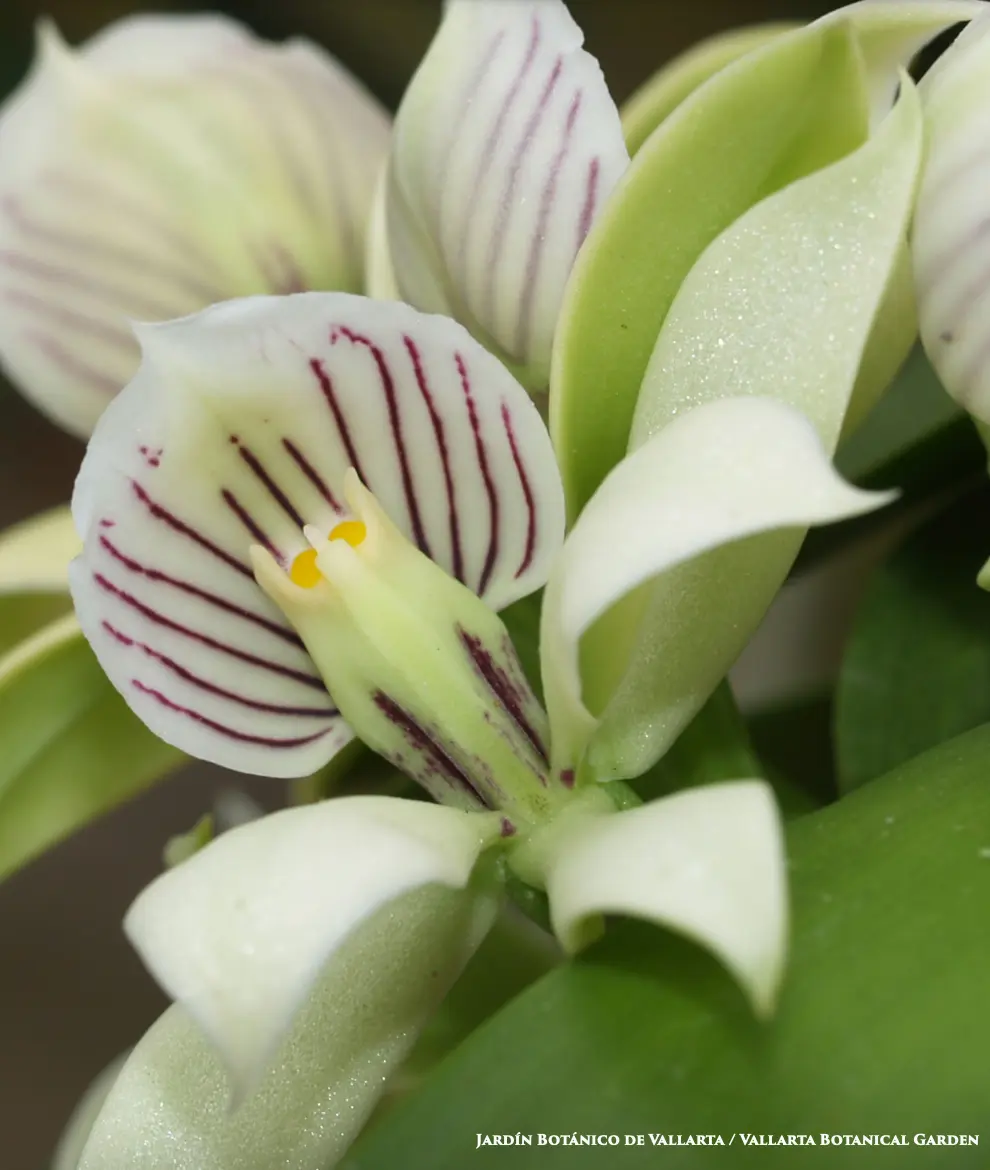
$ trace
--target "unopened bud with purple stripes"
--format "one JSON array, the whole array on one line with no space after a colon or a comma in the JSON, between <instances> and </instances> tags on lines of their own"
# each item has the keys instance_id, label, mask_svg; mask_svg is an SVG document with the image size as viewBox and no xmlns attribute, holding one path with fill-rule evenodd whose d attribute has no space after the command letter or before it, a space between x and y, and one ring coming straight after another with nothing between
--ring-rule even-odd
<instances>
[{"instance_id":1,"label":"unopened bud with purple stripes","mask_svg":"<svg viewBox=\"0 0 990 1170\"><path fill-rule=\"evenodd\" d=\"M301 636L338 709L357 736L420 783L438 802L468 810L497 810L504 813L503 832L511 836L518 828L544 819L570 796L569 786L548 781L549 733L546 716L526 679L507 630L494 611L471 590L434 563L402 534L352 468L345 477L345 498L355 518L338 523L328 535L311 525L305 531L312 547L297 555L287 572L261 545L251 549L256 579Z\"/></svg>"}]
</instances>

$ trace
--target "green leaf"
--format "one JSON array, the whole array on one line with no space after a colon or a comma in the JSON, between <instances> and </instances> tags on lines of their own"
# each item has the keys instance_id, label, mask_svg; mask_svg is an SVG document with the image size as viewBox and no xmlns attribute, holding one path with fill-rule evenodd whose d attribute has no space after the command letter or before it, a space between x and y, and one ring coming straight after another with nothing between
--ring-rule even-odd
<instances>
[{"instance_id":1,"label":"green leaf","mask_svg":"<svg viewBox=\"0 0 990 1170\"><path fill-rule=\"evenodd\" d=\"M842 665L837 692L835 734L840 787L847 792L943 741L990 719L990 597L976 586L976 577L990 549L990 487L981 486L932 518L915 533L873 574L858 611Z\"/></svg>"},{"instance_id":2,"label":"green leaf","mask_svg":"<svg viewBox=\"0 0 990 1170\"><path fill-rule=\"evenodd\" d=\"M983 727L910 763L836 804L793 822L788 829L794 920L791 962L777 1018L765 1027L755 1023L728 977L698 948L640 924L612 924L602 943L542 979L480 1029L433 1073L425 1086L364 1137L344 1163L346 1170L461 1170L475 1152L476 1133L533 1133L533 1146L512 1149L510 1162L521 1169L546 1166L554 1154L538 1146L535 1134L703 1134L766 1133L905 1133L985 1133L990 1122L985 1055L990 1048L985 975L990 959L990 932L982 928L990 898L990 727ZM735 1167L755 1164L738 1137L731 1147L653 1149L647 1136L645 1148L568 1148L559 1162L580 1167ZM849 1148L828 1153L795 1147L779 1154L782 1166L876 1166L877 1150ZM881 1162L902 1169L950 1164L932 1150L909 1145ZM952 1149L952 1167L979 1170L986 1163L985 1149Z\"/></svg>"},{"instance_id":3,"label":"green leaf","mask_svg":"<svg viewBox=\"0 0 990 1170\"><path fill-rule=\"evenodd\" d=\"M726 69L685 101L639 152L583 246L568 286L556 336L551 381L551 427L562 470L570 516L575 516L610 469L624 456L637 397L660 330L681 284L704 250L720 233L764 197L846 155L866 140L868 108L862 64L849 26L842 24L804 28L784 35Z\"/></svg>"},{"instance_id":4,"label":"green leaf","mask_svg":"<svg viewBox=\"0 0 990 1170\"><path fill-rule=\"evenodd\" d=\"M758 203L707 249L682 286L659 337L637 404L631 446L637 448L681 413L705 403L732 396L774 397L802 411L814 424L827 452L835 449L874 320L894 272L912 206L922 149L921 111L916 89L906 80L897 105L874 136L859 151ZM772 531L721 547L656 577L646 592L629 595L584 637L581 661L589 676L621 677L589 745L586 762L598 775L622 778L638 775L660 758L729 669L758 625L794 561L804 535L800 528Z\"/></svg>"},{"instance_id":5,"label":"green leaf","mask_svg":"<svg viewBox=\"0 0 990 1170\"><path fill-rule=\"evenodd\" d=\"M743 27L719 33L694 45L663 66L628 99L621 109L622 124L630 157L635 155L654 131L678 106L707 80L740 58L799 26L789 22L777 22Z\"/></svg>"},{"instance_id":6,"label":"green leaf","mask_svg":"<svg viewBox=\"0 0 990 1170\"><path fill-rule=\"evenodd\" d=\"M183 761L183 755L151 734L130 711L104 675L72 615L42 629L0 660L0 880L51 845L147 786Z\"/></svg>"}]
</instances>

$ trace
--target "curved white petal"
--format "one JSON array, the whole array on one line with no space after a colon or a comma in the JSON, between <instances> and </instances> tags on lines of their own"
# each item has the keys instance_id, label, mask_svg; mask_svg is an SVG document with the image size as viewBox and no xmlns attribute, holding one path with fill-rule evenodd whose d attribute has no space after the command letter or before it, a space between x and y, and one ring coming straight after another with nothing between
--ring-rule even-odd
<instances>
[{"instance_id":1,"label":"curved white petal","mask_svg":"<svg viewBox=\"0 0 990 1170\"><path fill-rule=\"evenodd\" d=\"M46 27L31 75L0 111L0 359L13 379L43 411L77 434L86 435L109 399L134 373L139 355L128 320L168 320L235 295L316 288L361 287L364 235L371 197L387 146L388 120L381 108L332 58L303 40L269 46L224 17L153 17L124 19L73 53Z\"/></svg>"},{"instance_id":2,"label":"curved white petal","mask_svg":"<svg viewBox=\"0 0 990 1170\"><path fill-rule=\"evenodd\" d=\"M19 592L64 592L68 587L68 569L70 561L82 550L68 507L60 506L23 521L0 533L0 594Z\"/></svg>"},{"instance_id":3,"label":"curved white petal","mask_svg":"<svg viewBox=\"0 0 990 1170\"><path fill-rule=\"evenodd\" d=\"M387 205L388 171L387 165L383 170L376 188L369 223L366 247L364 292L370 297L380 300L402 300L392 261L387 230Z\"/></svg>"},{"instance_id":4,"label":"curved white petal","mask_svg":"<svg viewBox=\"0 0 990 1170\"><path fill-rule=\"evenodd\" d=\"M922 341L931 362L949 393L980 420L990 423L990 204L987 196L990 183L990 13L971 25L939 62L921 88L926 127L927 155L914 221L912 245Z\"/></svg>"},{"instance_id":5,"label":"curved white petal","mask_svg":"<svg viewBox=\"0 0 990 1170\"><path fill-rule=\"evenodd\" d=\"M619 600L643 584L714 549L759 532L831 522L875 509L892 499L891 493L868 493L849 486L834 471L810 422L794 408L766 398L730 398L708 403L678 417L615 468L581 514L553 568L544 598L541 634L543 683L551 725L554 770L573 769L597 721L582 700L578 650L581 636ZM668 691L687 685L692 663L677 659L668 662L656 687L656 706L662 712ZM713 609L711 626L718 629L718 613ZM732 590L733 583L725 580L719 587Z\"/></svg>"},{"instance_id":6,"label":"curved white petal","mask_svg":"<svg viewBox=\"0 0 990 1170\"><path fill-rule=\"evenodd\" d=\"M102 1070L89 1086L73 1111L60 1138L52 1159L51 1170L78 1170L81 1155L97 1118L129 1054L123 1053Z\"/></svg>"},{"instance_id":7,"label":"curved white petal","mask_svg":"<svg viewBox=\"0 0 990 1170\"><path fill-rule=\"evenodd\" d=\"M833 23L839 20L849 20L855 29L866 67L871 107L871 123L875 128L890 111L899 87L901 70L906 69L917 54L940 33L953 25L974 19L987 10L985 0L858 0L821 17L819 23Z\"/></svg>"},{"instance_id":8,"label":"curved white petal","mask_svg":"<svg viewBox=\"0 0 990 1170\"><path fill-rule=\"evenodd\" d=\"M404 304L371 301L346 294L312 294L231 302L184 320L141 330L146 356L140 372L106 412L91 441L76 487L72 510L86 550L71 572L73 595L82 626L112 680L139 716L160 736L195 755L244 771L283 776L307 774L326 762L350 735L332 712L322 681L298 638L254 581L249 546L263 545L285 569L309 545L302 531L307 523L328 534L344 513L343 474L353 465L396 524L436 561L498 608L541 586L562 537L564 502L547 430L527 394L492 356L450 319L424 316Z\"/></svg>"},{"instance_id":9,"label":"curved white petal","mask_svg":"<svg viewBox=\"0 0 990 1170\"><path fill-rule=\"evenodd\" d=\"M552 339L564 286L577 252L596 215L628 163L620 121L596 60L580 49L584 37L560 0L451 0L435 40L407 90L396 118L388 195L388 231L398 284L404 298L419 307L450 312L528 373L528 381L546 387Z\"/></svg>"},{"instance_id":10,"label":"curved white petal","mask_svg":"<svg viewBox=\"0 0 990 1170\"><path fill-rule=\"evenodd\" d=\"M253 1088L275 1055L290 1024L324 967L359 926L401 896L431 883L464 890L480 853L500 832L500 819L493 814L471 814L429 804L384 797L349 797L279 812L229 831L154 882L137 899L125 918L126 933L162 987L190 1013L221 1053L241 1097Z\"/></svg>"},{"instance_id":11,"label":"curved white petal","mask_svg":"<svg viewBox=\"0 0 990 1170\"><path fill-rule=\"evenodd\" d=\"M299 1013L273 1065L254 1092L237 1109L230 1111L232 1085L216 1052L181 1006L173 1005L145 1035L117 1079L86 1146L79 1170L303 1170L332 1170L356 1136L424 1024L482 938L494 916L491 901L484 896L434 885L413 891L384 909L355 931L318 979L312 995ZM251 968L246 961L234 977ZM265 955L267 938L257 948ZM325 900L333 888L321 890Z\"/></svg>"},{"instance_id":12,"label":"curved white petal","mask_svg":"<svg viewBox=\"0 0 990 1170\"><path fill-rule=\"evenodd\" d=\"M787 940L787 880L782 826L771 788L760 780L730 782L689 790L626 812L578 821L572 834L561 837L546 877L553 927L566 950L580 947L590 917L616 913L646 919L685 934L716 954L737 978L760 1016L771 1013L783 972Z\"/></svg>"}]
</instances>

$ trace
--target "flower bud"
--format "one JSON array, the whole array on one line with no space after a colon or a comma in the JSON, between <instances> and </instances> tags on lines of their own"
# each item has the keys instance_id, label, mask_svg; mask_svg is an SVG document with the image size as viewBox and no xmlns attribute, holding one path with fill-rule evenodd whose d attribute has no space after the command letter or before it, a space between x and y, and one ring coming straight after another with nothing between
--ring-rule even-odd
<instances>
[{"instance_id":1,"label":"flower bud","mask_svg":"<svg viewBox=\"0 0 990 1170\"><path fill-rule=\"evenodd\" d=\"M472 592L445 572L404 537L352 471L347 475L346 498L356 518L337 525L328 538L311 527L306 532L313 548L297 556L288 574L259 546L251 550L256 578L300 634L345 720L362 740L419 782L439 802L466 809L497 809L506 813L505 833L542 819L571 796L566 786L548 784L547 721L525 678L509 636L498 616Z\"/></svg>"},{"instance_id":2,"label":"flower bud","mask_svg":"<svg viewBox=\"0 0 990 1170\"><path fill-rule=\"evenodd\" d=\"M74 52L47 25L40 30L38 57L30 76L0 110L0 357L10 377L42 410L75 434L87 435L108 401L138 368L138 349L128 322L173 319L234 296L316 289L361 290L366 222L388 135L388 119L375 101L329 56L303 40L270 46L221 17L142 17L119 22Z\"/></svg>"}]
</instances>

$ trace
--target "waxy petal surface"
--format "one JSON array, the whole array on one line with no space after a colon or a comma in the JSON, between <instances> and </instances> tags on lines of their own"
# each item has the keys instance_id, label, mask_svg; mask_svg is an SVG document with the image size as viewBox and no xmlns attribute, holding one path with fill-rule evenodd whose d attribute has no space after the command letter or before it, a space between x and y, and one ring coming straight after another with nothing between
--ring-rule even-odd
<instances>
[{"instance_id":1,"label":"waxy petal surface","mask_svg":"<svg viewBox=\"0 0 990 1170\"><path fill-rule=\"evenodd\" d=\"M525 372L529 384L545 390L549 374L550 349L564 286L576 255L594 219L628 163L620 121L596 60L581 49L583 37L561 0L453 0L446 7L441 28L406 93L396 119L391 160L387 210L390 250L402 296L420 308L447 311Z\"/></svg>"},{"instance_id":2,"label":"waxy petal surface","mask_svg":"<svg viewBox=\"0 0 990 1170\"><path fill-rule=\"evenodd\" d=\"M155 17L122 20L73 53L50 28L43 29L34 72L0 111L0 360L16 384L44 411L73 433L87 435L101 411L136 369L140 354L128 321L172 319L233 296L314 288L361 289L367 211L387 145L389 121L377 102L326 53L303 40L269 46L224 17Z\"/></svg>"},{"instance_id":3,"label":"waxy petal surface","mask_svg":"<svg viewBox=\"0 0 990 1170\"><path fill-rule=\"evenodd\" d=\"M680 568L686 592L706 572L706 554L756 533L830 522L872 510L889 501L890 493L867 493L849 486L835 473L810 422L795 409L769 399L735 398L714 401L679 416L615 468L580 516L554 566L544 597L541 636L543 683L550 720L554 771L575 768L587 741L620 678L608 675L608 662L600 673L587 672L583 697L579 655L580 639L603 616L606 623L599 632L621 667L626 655L644 651L656 672L654 697L659 719L681 718L694 693L694 660L704 639L680 646L675 627L645 649L635 621L615 631L607 625L610 608L648 581L662 586L665 574ZM707 629L719 630L739 582L728 576L720 581L722 601L698 616ZM746 586L752 588L762 571L759 565L747 566ZM645 613L646 593L631 598L632 613Z\"/></svg>"},{"instance_id":4,"label":"waxy petal surface","mask_svg":"<svg viewBox=\"0 0 990 1170\"><path fill-rule=\"evenodd\" d=\"M784 968L787 937L787 882L782 823L769 785L753 779L691 789L621 814L589 819L577 825L572 836L561 838L546 879L554 930L567 950L579 948L588 920L603 914L620 914L646 919L686 935L716 954L740 982L759 1016L771 1013Z\"/></svg>"},{"instance_id":5,"label":"waxy petal surface","mask_svg":"<svg viewBox=\"0 0 990 1170\"><path fill-rule=\"evenodd\" d=\"M329 1170L337 1163L366 1121L393 1072L487 930L495 911L486 896L433 885L410 893L379 912L352 935L323 972L259 1088L231 1112L232 1084L217 1053L181 1005L174 1005L152 1026L122 1070L94 1127L79 1170L269 1170ZM228 972L235 985L251 964L244 963ZM330 886L322 891L325 900L334 893Z\"/></svg>"},{"instance_id":6,"label":"waxy petal surface","mask_svg":"<svg viewBox=\"0 0 990 1170\"><path fill-rule=\"evenodd\" d=\"M879 378L860 378L875 323L897 276L923 153L921 112L916 90L905 75L898 104L880 127L857 152L761 201L708 248L681 287L659 337L638 400L631 441L634 449L694 406L737 394L770 397L794 406L811 420L829 456L852 409L867 410L864 390L881 391ZM585 647L588 677L622 678L618 691L598 698L598 709L609 703L588 763L602 778L640 775L662 755L735 661L792 566L806 528L795 519L788 532L771 523L765 533L711 552L706 559L661 576L646 596L627 602L625 614L614 613L608 642L593 632L594 648Z\"/></svg>"},{"instance_id":7,"label":"waxy petal surface","mask_svg":"<svg viewBox=\"0 0 990 1170\"><path fill-rule=\"evenodd\" d=\"M282 811L227 832L185 862L161 876L139 896L125 919L126 933L163 988L187 1010L220 1051L241 1097L257 1085L320 973L356 929L402 895L433 883L463 891L482 850L501 833L499 817L384 797L350 797Z\"/></svg>"},{"instance_id":8,"label":"waxy petal surface","mask_svg":"<svg viewBox=\"0 0 990 1170\"><path fill-rule=\"evenodd\" d=\"M352 465L395 523L423 550L497 609L541 586L563 535L562 492L546 429L527 394L504 368L457 324L398 303L374 302L344 293L233 301L191 318L141 330L145 356L140 372L99 422L77 482L72 510L86 550L72 571L73 595L82 624L109 676L153 731L192 754L244 771L283 776L304 774L322 765L349 739L298 636L254 581L248 550L260 545L288 572L295 556L309 547L302 528L309 523L327 535L344 515L343 476Z\"/></svg>"},{"instance_id":9,"label":"waxy petal surface","mask_svg":"<svg viewBox=\"0 0 990 1170\"><path fill-rule=\"evenodd\" d=\"M990 422L990 193L990 19L988 15L969 26L921 85L927 137L926 162L914 221L912 246L922 339L929 358L948 392L982 422Z\"/></svg>"}]
</instances>

